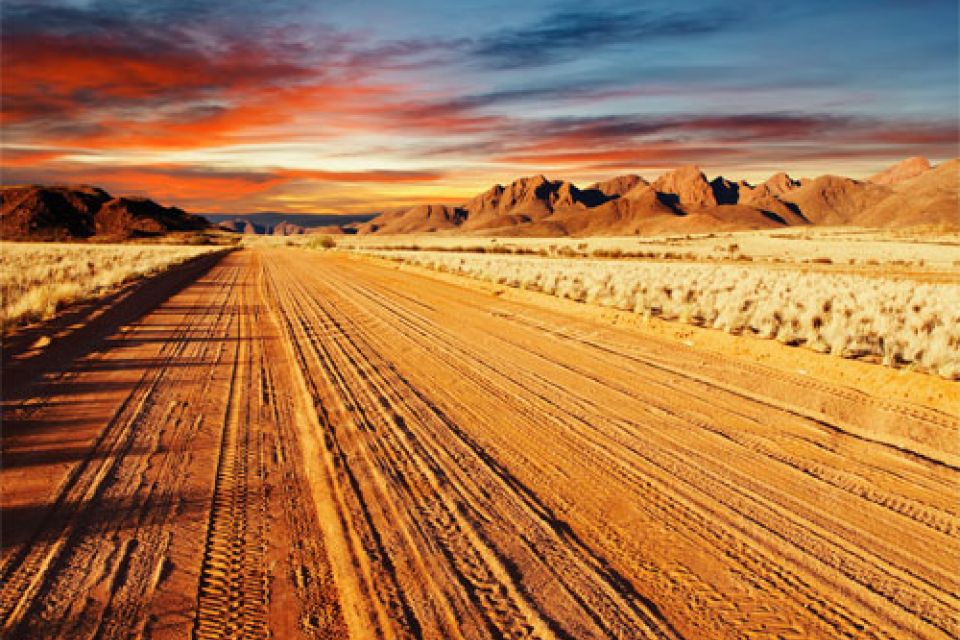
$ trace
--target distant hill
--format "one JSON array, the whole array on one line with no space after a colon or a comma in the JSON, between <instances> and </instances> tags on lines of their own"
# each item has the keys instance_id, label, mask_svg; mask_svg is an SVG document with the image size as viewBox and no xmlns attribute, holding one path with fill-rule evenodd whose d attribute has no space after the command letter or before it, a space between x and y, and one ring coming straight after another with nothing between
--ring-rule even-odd
<instances>
[{"instance_id":1,"label":"distant hill","mask_svg":"<svg viewBox=\"0 0 960 640\"><path fill-rule=\"evenodd\" d=\"M719 176L710 181L697 166L687 166L665 173L652 183L630 173L581 189L571 183L539 175L518 179L506 186L496 185L460 205L426 204L386 212L357 226L358 233L398 234L434 232L518 236L613 235L773 228L802 225L841 225L895 227L944 224L960 226L958 161L954 160L933 168L925 158L910 158L865 181L830 175L798 180L779 172L758 186L742 181L734 182Z\"/></svg>"},{"instance_id":2,"label":"distant hill","mask_svg":"<svg viewBox=\"0 0 960 640\"><path fill-rule=\"evenodd\" d=\"M291 214L272 212L246 214L205 214L206 218L219 227L235 232L265 235L293 235L318 232L322 229L324 233L338 233L351 232L353 225L367 222L376 217L377 213L365 214Z\"/></svg>"},{"instance_id":3,"label":"distant hill","mask_svg":"<svg viewBox=\"0 0 960 640\"><path fill-rule=\"evenodd\" d=\"M176 207L165 207L149 199L136 197L114 197L102 189L85 185L75 186L52 186L27 185L0 187L0 236L4 239L34 239L43 240L81 238L97 235L122 238L163 234L169 231L187 231L207 228L210 224L204 218L191 215Z\"/></svg>"},{"instance_id":4,"label":"distant hill","mask_svg":"<svg viewBox=\"0 0 960 640\"><path fill-rule=\"evenodd\" d=\"M897 184L921 175L932 168L928 159L921 157L911 157L900 162L869 178L869 181L876 184L891 185Z\"/></svg>"},{"instance_id":5,"label":"distant hill","mask_svg":"<svg viewBox=\"0 0 960 640\"><path fill-rule=\"evenodd\" d=\"M960 177L960 160L955 159L907 178L903 178L892 183L894 193L863 212L857 219L862 226L886 227L891 226L942 225L960 225L960 202L958 196Z\"/></svg>"},{"instance_id":6,"label":"distant hill","mask_svg":"<svg viewBox=\"0 0 960 640\"><path fill-rule=\"evenodd\" d=\"M95 236L127 237L206 228L211 223L237 233L288 235L311 233L359 233L396 234L436 232L512 236L620 235L701 232L758 229L805 225L844 225L870 227L897 227L935 225L960 226L960 160L951 160L933 168L925 158L909 158L863 181L829 174L812 179L795 179L782 172L757 185L718 176L710 181L697 166L684 166L663 174L652 183L635 174L622 175L581 189L572 183L539 175L517 179L508 185L496 185L461 204L424 204L371 215L291 214L273 212L195 216L174 207L166 207L146 198L114 197L99 188L88 186L17 186L0 188L0 237L7 239L59 239Z\"/></svg>"}]
</instances>

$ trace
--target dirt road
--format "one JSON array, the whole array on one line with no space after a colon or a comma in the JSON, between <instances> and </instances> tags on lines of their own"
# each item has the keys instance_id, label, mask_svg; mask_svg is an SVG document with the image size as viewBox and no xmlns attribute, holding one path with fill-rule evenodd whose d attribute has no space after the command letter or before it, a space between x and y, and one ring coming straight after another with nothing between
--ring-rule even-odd
<instances>
[{"instance_id":1,"label":"dirt road","mask_svg":"<svg viewBox=\"0 0 960 640\"><path fill-rule=\"evenodd\" d=\"M237 251L141 319L124 324L70 365L4 396L1 628L9 638L261 638L743 638L950 638L960 634L960 471L948 455L910 444L956 438L959 417L818 382L803 376L725 358L377 264L293 248Z\"/></svg>"}]
</instances>

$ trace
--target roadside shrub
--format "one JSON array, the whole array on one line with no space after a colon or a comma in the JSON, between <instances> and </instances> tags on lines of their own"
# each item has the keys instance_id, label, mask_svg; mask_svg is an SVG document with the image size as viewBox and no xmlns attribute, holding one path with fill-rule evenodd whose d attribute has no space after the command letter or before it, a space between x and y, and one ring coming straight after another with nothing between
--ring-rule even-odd
<instances>
[{"instance_id":1,"label":"roadside shrub","mask_svg":"<svg viewBox=\"0 0 960 640\"><path fill-rule=\"evenodd\" d=\"M217 250L216 246L161 245L157 244L134 245L27 243L3 243L0 254L0 322L5 330L26 323L48 319L65 306L82 299L93 298L121 284L151 275L196 256Z\"/></svg>"},{"instance_id":2,"label":"roadside shrub","mask_svg":"<svg viewBox=\"0 0 960 640\"><path fill-rule=\"evenodd\" d=\"M337 244L333 237L326 235L319 236L310 238L305 244L306 248L317 250L327 250L335 248Z\"/></svg>"},{"instance_id":3,"label":"roadside shrub","mask_svg":"<svg viewBox=\"0 0 960 640\"><path fill-rule=\"evenodd\" d=\"M869 358L888 366L910 366L951 379L960 379L960 285L919 283L836 273L813 273L730 263L697 264L644 262L623 260L562 259L513 256L391 251L377 254L430 268L551 294L562 298L630 310L647 317L654 316L720 329L734 334L747 333L848 358Z\"/></svg>"}]
</instances>

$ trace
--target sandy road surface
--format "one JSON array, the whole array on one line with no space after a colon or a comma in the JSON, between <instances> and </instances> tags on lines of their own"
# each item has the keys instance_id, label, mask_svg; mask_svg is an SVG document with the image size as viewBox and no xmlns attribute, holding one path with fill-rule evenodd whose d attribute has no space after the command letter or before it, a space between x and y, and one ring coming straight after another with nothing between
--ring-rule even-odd
<instances>
[{"instance_id":1,"label":"sandy road surface","mask_svg":"<svg viewBox=\"0 0 960 640\"><path fill-rule=\"evenodd\" d=\"M236 252L142 319L127 324L73 365L4 399L3 540L0 616L5 637L226 637L483 638L954 637L960 632L959 471L948 458L881 443L869 435L872 423L923 439L948 439L960 426L957 416L865 395L777 370L738 362L368 262L286 248Z\"/></svg>"}]
</instances>

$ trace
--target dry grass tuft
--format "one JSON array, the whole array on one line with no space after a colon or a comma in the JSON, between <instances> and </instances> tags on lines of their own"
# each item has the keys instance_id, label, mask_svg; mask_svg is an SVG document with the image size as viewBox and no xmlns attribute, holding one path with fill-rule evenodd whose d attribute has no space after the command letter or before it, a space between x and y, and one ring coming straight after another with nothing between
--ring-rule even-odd
<instances>
[{"instance_id":1,"label":"dry grass tuft","mask_svg":"<svg viewBox=\"0 0 960 640\"><path fill-rule=\"evenodd\" d=\"M734 264L691 264L647 263L622 260L548 259L502 255L388 251L371 253L387 258L570 299L723 330L734 334L747 333L848 358L867 358L888 366L917 368L949 379L960 379L960 286L951 284L927 284L845 274L804 273L792 270L741 267Z\"/></svg>"},{"instance_id":2,"label":"dry grass tuft","mask_svg":"<svg viewBox=\"0 0 960 640\"><path fill-rule=\"evenodd\" d=\"M131 245L27 243L2 243L0 247L0 323L5 330L27 323L48 319L65 306L76 301L97 296L123 283L151 275L196 256L220 249L215 246Z\"/></svg>"},{"instance_id":3,"label":"dry grass tuft","mask_svg":"<svg viewBox=\"0 0 960 640\"><path fill-rule=\"evenodd\" d=\"M327 250L336 248L337 244L336 240L331 235L322 235L320 236L316 236L308 237L303 244L306 248L313 249Z\"/></svg>"}]
</instances>

